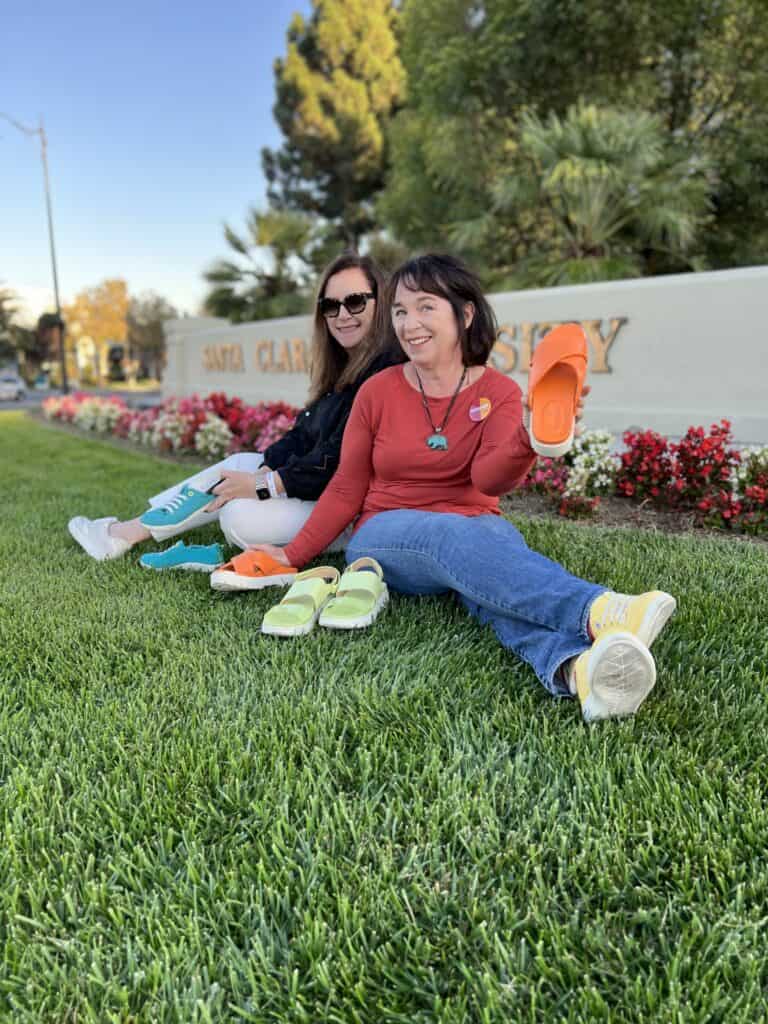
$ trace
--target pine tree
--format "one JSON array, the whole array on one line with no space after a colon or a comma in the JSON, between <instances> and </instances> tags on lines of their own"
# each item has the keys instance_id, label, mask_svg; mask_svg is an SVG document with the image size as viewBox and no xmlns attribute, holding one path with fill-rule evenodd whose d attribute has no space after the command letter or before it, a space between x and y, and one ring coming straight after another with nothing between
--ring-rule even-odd
<instances>
[{"instance_id":1,"label":"pine tree","mask_svg":"<svg viewBox=\"0 0 768 1024\"><path fill-rule=\"evenodd\" d=\"M297 13L289 27L287 55L275 63L277 101L273 111L285 140L280 150L262 152L263 167L269 184L268 197L273 206L318 215L335 228L340 241L354 246L375 224L372 201L383 185L387 163L386 128L404 93L405 73L398 55L395 28L396 10L391 0L313 0L313 14L307 22Z\"/></svg>"}]
</instances>

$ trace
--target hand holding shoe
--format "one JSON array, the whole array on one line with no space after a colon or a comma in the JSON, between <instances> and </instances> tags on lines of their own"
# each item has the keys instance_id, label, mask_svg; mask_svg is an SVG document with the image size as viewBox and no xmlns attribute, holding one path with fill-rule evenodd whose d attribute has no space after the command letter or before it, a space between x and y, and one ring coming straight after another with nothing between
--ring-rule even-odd
<instances>
[{"instance_id":1,"label":"hand holding shoe","mask_svg":"<svg viewBox=\"0 0 768 1024\"><path fill-rule=\"evenodd\" d=\"M286 566L290 566L290 562L285 554L284 548L272 544L265 543L261 544L255 544L251 545L251 549L264 552L277 562Z\"/></svg>"}]
</instances>

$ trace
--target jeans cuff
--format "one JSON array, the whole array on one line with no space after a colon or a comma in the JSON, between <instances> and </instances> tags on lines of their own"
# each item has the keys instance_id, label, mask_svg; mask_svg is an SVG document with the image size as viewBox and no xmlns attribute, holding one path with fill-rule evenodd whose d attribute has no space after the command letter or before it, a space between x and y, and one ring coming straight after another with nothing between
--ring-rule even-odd
<instances>
[{"instance_id":1,"label":"jeans cuff","mask_svg":"<svg viewBox=\"0 0 768 1024\"><path fill-rule=\"evenodd\" d=\"M574 646L573 650L565 655L559 654L553 666L548 666L546 676L540 677L540 681L552 696L573 698L575 696L571 691L564 676L563 667L570 659L578 656L590 647L590 641L586 639L584 643Z\"/></svg>"},{"instance_id":2,"label":"jeans cuff","mask_svg":"<svg viewBox=\"0 0 768 1024\"><path fill-rule=\"evenodd\" d=\"M598 585L594 585L594 591L586 600L582 610L579 622L579 636L582 636L590 645L592 642L592 638L589 633L588 626L591 607L596 598L605 593L607 588Z\"/></svg>"}]
</instances>

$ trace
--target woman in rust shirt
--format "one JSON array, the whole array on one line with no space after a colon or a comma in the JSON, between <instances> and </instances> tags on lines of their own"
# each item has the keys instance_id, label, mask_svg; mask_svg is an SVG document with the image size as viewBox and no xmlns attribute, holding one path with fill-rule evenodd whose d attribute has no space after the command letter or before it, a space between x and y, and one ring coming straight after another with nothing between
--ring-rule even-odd
<instances>
[{"instance_id":1,"label":"woman in rust shirt","mask_svg":"<svg viewBox=\"0 0 768 1024\"><path fill-rule=\"evenodd\" d=\"M389 290L393 328L409 362L387 369L367 381L357 394L345 432L339 469L304 527L286 548L257 544L280 562L299 567L311 560L357 516L356 528L347 550L348 563L366 554L381 563L387 583L402 593L421 595L453 591L471 615L492 626L501 643L529 663L543 684L555 696L579 696L586 720L633 714L655 684L655 664L648 648L676 607L674 599L659 590L635 597L611 593L606 587L577 578L556 563L529 548L518 530L499 513L499 496L518 485L535 459L523 420L522 392L516 383L486 364L497 335L493 314L476 277L454 257L429 255L406 262L394 275Z\"/></svg>"}]
</instances>

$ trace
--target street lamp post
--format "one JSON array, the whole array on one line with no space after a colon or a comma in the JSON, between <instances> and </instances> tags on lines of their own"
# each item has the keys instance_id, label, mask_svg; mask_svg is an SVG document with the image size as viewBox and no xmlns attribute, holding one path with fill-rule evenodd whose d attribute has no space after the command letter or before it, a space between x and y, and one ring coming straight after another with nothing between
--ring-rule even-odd
<instances>
[{"instance_id":1,"label":"street lamp post","mask_svg":"<svg viewBox=\"0 0 768 1024\"><path fill-rule=\"evenodd\" d=\"M39 119L39 124L37 128L29 128L8 115L0 112L0 116L24 134L31 137L37 135L40 139L44 179L49 242L53 276L54 291L59 337L59 351L62 391L66 394L68 390L65 349L65 327L61 314L53 225L50 185L47 157L47 140L41 115Z\"/></svg>"}]
</instances>

